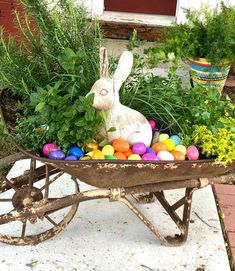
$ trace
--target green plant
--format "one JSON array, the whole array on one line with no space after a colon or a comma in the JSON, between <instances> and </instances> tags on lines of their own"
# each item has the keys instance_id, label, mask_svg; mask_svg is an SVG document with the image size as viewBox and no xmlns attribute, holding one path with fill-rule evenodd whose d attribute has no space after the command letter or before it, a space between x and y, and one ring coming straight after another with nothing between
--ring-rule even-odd
<instances>
[{"instance_id":1,"label":"green plant","mask_svg":"<svg viewBox=\"0 0 235 271\"><path fill-rule=\"evenodd\" d=\"M176 56L187 60L190 58L196 59L201 58L205 58L214 65L219 65L226 61L234 62L235 56L235 8L226 8L222 2L220 11L218 8L211 13L208 8L204 7L197 11L195 10L187 10L186 12L187 22L182 24L175 24L165 30L164 37L164 44L162 45L157 44L152 50L152 60L159 61L160 52L163 50L166 54L174 52Z\"/></svg>"},{"instance_id":2,"label":"green plant","mask_svg":"<svg viewBox=\"0 0 235 271\"><path fill-rule=\"evenodd\" d=\"M95 138L103 118L92 108L92 97L88 98L85 97L94 83L99 77L99 50L103 40L99 24L96 20L90 21L87 17L87 13L84 7L75 5L72 0L58 0L53 8L46 0L21 0L21 4L25 7L25 16L23 17L16 13L16 20L20 31L21 41L16 41L12 36L8 39L4 36L4 32L1 28L0 54L1 58L0 69L0 80L3 87L10 89L21 98L20 114L18 117L16 135L18 142L31 149L40 149L45 142L54 142L65 147L71 144L83 143ZM47 127L44 131L43 127Z\"/></svg>"},{"instance_id":3,"label":"green plant","mask_svg":"<svg viewBox=\"0 0 235 271\"><path fill-rule=\"evenodd\" d=\"M102 42L102 36L99 25L97 21L88 21L87 17L87 13L84 7L75 5L72 0L63 0L57 1L56 7L52 9L46 0L22 0L21 3L25 8L25 18L16 13L16 17L22 38L21 42L17 41L12 37L8 40L4 35L4 31L1 27L0 44L0 55L1 59L0 68L0 80L2 85L22 95L27 96L34 92L37 87L45 87L46 85L55 83L63 77L64 81L64 88L77 89L84 93L91 87L95 80L99 78L99 49ZM64 53L66 61L70 61L70 64L64 62ZM35 25L36 26L32 26L32 17ZM77 65L72 65L74 61ZM80 62L76 61L78 57Z\"/></svg>"}]
</instances>

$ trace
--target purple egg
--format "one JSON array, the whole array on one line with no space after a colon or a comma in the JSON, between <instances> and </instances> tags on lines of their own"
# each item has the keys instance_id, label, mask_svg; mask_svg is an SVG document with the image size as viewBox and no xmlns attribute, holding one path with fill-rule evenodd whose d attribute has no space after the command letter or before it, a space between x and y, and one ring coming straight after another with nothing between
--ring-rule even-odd
<instances>
[{"instance_id":1,"label":"purple egg","mask_svg":"<svg viewBox=\"0 0 235 271\"><path fill-rule=\"evenodd\" d=\"M135 143L132 148L133 153L135 154L144 155L142 154L146 153L147 148L145 144L140 142L136 143Z\"/></svg>"},{"instance_id":2,"label":"purple egg","mask_svg":"<svg viewBox=\"0 0 235 271\"><path fill-rule=\"evenodd\" d=\"M45 156L49 156L50 153L55 151L59 151L60 149L60 147L51 143L48 143L43 146L42 151Z\"/></svg>"},{"instance_id":3,"label":"purple egg","mask_svg":"<svg viewBox=\"0 0 235 271\"><path fill-rule=\"evenodd\" d=\"M154 150L150 147L148 147L146 153L155 154L156 154Z\"/></svg>"},{"instance_id":4,"label":"purple egg","mask_svg":"<svg viewBox=\"0 0 235 271\"><path fill-rule=\"evenodd\" d=\"M157 155L150 153L146 153L142 156L142 160L153 160L158 161L159 159Z\"/></svg>"},{"instance_id":5,"label":"purple egg","mask_svg":"<svg viewBox=\"0 0 235 271\"><path fill-rule=\"evenodd\" d=\"M61 151L54 151L49 154L49 159L58 160L63 160L65 157L65 153Z\"/></svg>"},{"instance_id":6,"label":"purple egg","mask_svg":"<svg viewBox=\"0 0 235 271\"><path fill-rule=\"evenodd\" d=\"M78 158L77 157L73 155L70 155L66 157L65 160L72 161L78 160Z\"/></svg>"}]
</instances>

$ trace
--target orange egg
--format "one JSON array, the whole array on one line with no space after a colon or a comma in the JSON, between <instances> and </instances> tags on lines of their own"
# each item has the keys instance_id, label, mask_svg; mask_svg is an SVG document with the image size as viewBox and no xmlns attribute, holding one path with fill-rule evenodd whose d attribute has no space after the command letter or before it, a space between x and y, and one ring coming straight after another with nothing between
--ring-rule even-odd
<instances>
[{"instance_id":1,"label":"orange egg","mask_svg":"<svg viewBox=\"0 0 235 271\"><path fill-rule=\"evenodd\" d=\"M120 152L117 152L113 155L119 160L126 160L127 158L124 153Z\"/></svg>"},{"instance_id":2,"label":"orange egg","mask_svg":"<svg viewBox=\"0 0 235 271\"><path fill-rule=\"evenodd\" d=\"M174 160L178 161L182 161L185 160L185 154L181 152L176 150L177 151L173 151L172 153L174 157Z\"/></svg>"},{"instance_id":3,"label":"orange egg","mask_svg":"<svg viewBox=\"0 0 235 271\"><path fill-rule=\"evenodd\" d=\"M156 144L152 145L152 149L156 152L156 154L161 151L167 151L167 147L165 143L161 142L157 142L159 143L154 143Z\"/></svg>"},{"instance_id":4,"label":"orange egg","mask_svg":"<svg viewBox=\"0 0 235 271\"><path fill-rule=\"evenodd\" d=\"M133 152L130 148L127 152L124 152L124 153L127 158L132 154L133 154Z\"/></svg>"},{"instance_id":5,"label":"orange egg","mask_svg":"<svg viewBox=\"0 0 235 271\"><path fill-rule=\"evenodd\" d=\"M103 151L98 150L94 150L92 153L92 159L96 159L94 160L101 159L105 159L105 157L103 153L101 152Z\"/></svg>"},{"instance_id":6,"label":"orange egg","mask_svg":"<svg viewBox=\"0 0 235 271\"><path fill-rule=\"evenodd\" d=\"M116 152L127 152L130 148L130 146L128 142L122 139L115 139L112 143L112 145L114 148Z\"/></svg>"}]
</instances>

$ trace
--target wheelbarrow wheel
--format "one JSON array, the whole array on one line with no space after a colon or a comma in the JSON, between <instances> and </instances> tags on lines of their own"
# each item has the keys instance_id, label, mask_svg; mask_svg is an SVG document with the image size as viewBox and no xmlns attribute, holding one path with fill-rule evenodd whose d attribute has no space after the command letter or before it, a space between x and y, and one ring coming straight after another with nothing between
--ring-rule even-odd
<instances>
[{"instance_id":1,"label":"wheelbarrow wheel","mask_svg":"<svg viewBox=\"0 0 235 271\"><path fill-rule=\"evenodd\" d=\"M64 173L44 165L36 169L36 161L32 159L30 170L19 176L10 179L4 178L0 184L0 242L13 245L34 245L51 238L61 232L72 220L78 208L79 203L62 209L56 209L43 215L40 219L36 218L29 218L21 220L13 220L7 221L8 214L17 214L28 207L32 207L35 204L54 200L67 195L79 192L79 186L77 180L78 179L61 177ZM63 191L66 186L67 191Z\"/></svg>"}]
</instances>

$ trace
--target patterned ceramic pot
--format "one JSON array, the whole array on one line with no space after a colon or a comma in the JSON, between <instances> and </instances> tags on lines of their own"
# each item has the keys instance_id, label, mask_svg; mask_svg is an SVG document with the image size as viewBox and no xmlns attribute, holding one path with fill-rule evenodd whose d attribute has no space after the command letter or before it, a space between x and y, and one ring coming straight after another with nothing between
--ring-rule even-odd
<instances>
[{"instance_id":1,"label":"patterned ceramic pot","mask_svg":"<svg viewBox=\"0 0 235 271\"><path fill-rule=\"evenodd\" d=\"M203 58L201 58L197 60L190 59L191 75L191 77L193 85L199 84L205 86L214 87L222 91L226 81L230 68L231 64L227 64L219 66L212 66L211 63L207 62L207 60Z\"/></svg>"}]
</instances>

